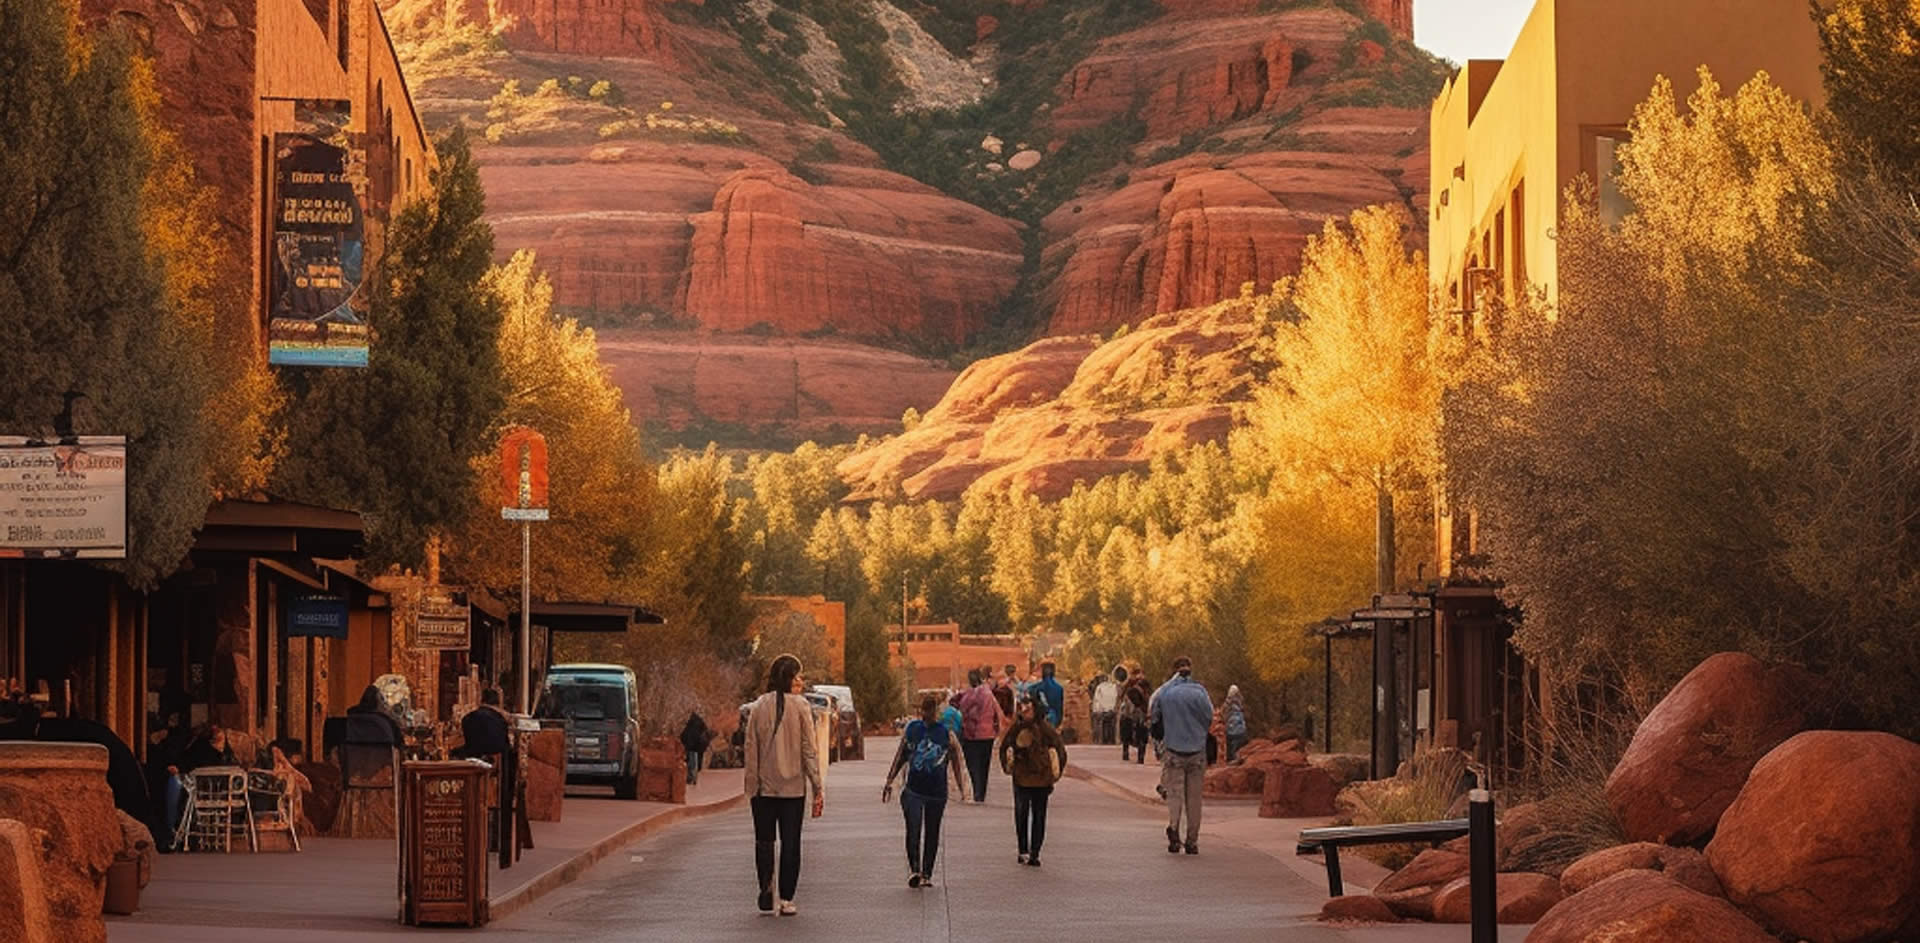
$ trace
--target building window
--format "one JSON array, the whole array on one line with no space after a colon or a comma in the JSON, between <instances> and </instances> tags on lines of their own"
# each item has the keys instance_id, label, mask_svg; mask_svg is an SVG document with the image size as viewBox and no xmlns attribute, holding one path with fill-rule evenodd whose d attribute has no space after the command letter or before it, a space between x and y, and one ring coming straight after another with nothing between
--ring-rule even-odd
<instances>
[{"instance_id":1,"label":"building window","mask_svg":"<svg viewBox=\"0 0 1920 943\"><path fill-rule=\"evenodd\" d=\"M1525 185L1523 180L1513 188L1510 203L1512 269L1512 280L1517 294L1529 292L1531 288L1527 275L1526 262Z\"/></svg>"},{"instance_id":2,"label":"building window","mask_svg":"<svg viewBox=\"0 0 1920 943\"><path fill-rule=\"evenodd\" d=\"M1603 224L1610 226L1617 225L1633 208L1618 184L1619 171L1618 148L1627 141L1626 133L1618 129L1594 133L1591 154L1593 176L1595 180L1599 215Z\"/></svg>"}]
</instances>

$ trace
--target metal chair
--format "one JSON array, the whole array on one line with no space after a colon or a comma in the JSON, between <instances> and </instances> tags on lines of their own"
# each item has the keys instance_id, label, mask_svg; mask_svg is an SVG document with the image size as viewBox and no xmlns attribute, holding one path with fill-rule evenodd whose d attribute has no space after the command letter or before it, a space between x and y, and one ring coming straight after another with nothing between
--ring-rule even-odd
<instances>
[{"instance_id":1,"label":"metal chair","mask_svg":"<svg viewBox=\"0 0 1920 943\"><path fill-rule=\"evenodd\" d=\"M288 780L271 771L257 770L248 773L249 811L253 818L253 826L256 834L264 832L285 832L295 853L301 850L297 827L300 814L298 799ZM259 802L262 807L256 810L252 807Z\"/></svg>"},{"instance_id":2,"label":"metal chair","mask_svg":"<svg viewBox=\"0 0 1920 943\"><path fill-rule=\"evenodd\" d=\"M232 836L235 831L242 831L247 838L249 851L258 851L258 839L248 795L246 770L236 767L206 767L193 771L190 782L190 828L188 837L192 850L216 849L230 853Z\"/></svg>"}]
</instances>

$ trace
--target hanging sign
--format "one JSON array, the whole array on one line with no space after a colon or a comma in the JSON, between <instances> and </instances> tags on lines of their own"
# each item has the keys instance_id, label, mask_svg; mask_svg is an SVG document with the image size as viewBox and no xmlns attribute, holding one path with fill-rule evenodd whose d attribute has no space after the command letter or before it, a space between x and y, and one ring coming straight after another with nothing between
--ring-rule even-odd
<instances>
[{"instance_id":1,"label":"hanging sign","mask_svg":"<svg viewBox=\"0 0 1920 943\"><path fill-rule=\"evenodd\" d=\"M349 604L345 598L326 594L308 594L291 597L287 604L286 635L290 637L304 636L346 639L349 633Z\"/></svg>"},{"instance_id":2,"label":"hanging sign","mask_svg":"<svg viewBox=\"0 0 1920 943\"><path fill-rule=\"evenodd\" d=\"M415 625L412 647L417 650L467 650L470 646L470 607L454 602L450 596L429 594L415 605Z\"/></svg>"},{"instance_id":3,"label":"hanging sign","mask_svg":"<svg viewBox=\"0 0 1920 943\"><path fill-rule=\"evenodd\" d=\"M81 436L59 444L46 444L19 437L0 437L0 557L55 556L120 559L126 557L126 442L123 436Z\"/></svg>"},{"instance_id":4,"label":"hanging sign","mask_svg":"<svg viewBox=\"0 0 1920 943\"><path fill-rule=\"evenodd\" d=\"M274 211L272 242L272 290L269 301L269 363L286 365L365 367L368 361L368 341L364 210L360 192L364 176L362 152L350 145L350 101L303 100L295 103L295 131L273 135Z\"/></svg>"}]
</instances>

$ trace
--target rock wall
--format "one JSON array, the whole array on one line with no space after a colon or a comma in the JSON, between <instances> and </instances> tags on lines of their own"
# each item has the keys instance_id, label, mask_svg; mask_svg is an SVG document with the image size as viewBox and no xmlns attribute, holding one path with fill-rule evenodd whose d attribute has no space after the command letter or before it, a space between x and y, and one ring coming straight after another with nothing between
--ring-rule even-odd
<instances>
[{"instance_id":1,"label":"rock wall","mask_svg":"<svg viewBox=\"0 0 1920 943\"><path fill-rule=\"evenodd\" d=\"M468 22L483 24L518 50L593 56L648 56L666 51L665 17L662 9L670 0L455 0Z\"/></svg>"},{"instance_id":2,"label":"rock wall","mask_svg":"<svg viewBox=\"0 0 1920 943\"><path fill-rule=\"evenodd\" d=\"M1184 132L1238 120L1276 106L1290 78L1293 44L1279 31L1279 17L1233 17L1151 27L1103 41L1093 54L1068 71L1054 91L1057 105L1050 122L1055 134L1068 135L1139 113L1150 139L1177 137Z\"/></svg>"}]
</instances>

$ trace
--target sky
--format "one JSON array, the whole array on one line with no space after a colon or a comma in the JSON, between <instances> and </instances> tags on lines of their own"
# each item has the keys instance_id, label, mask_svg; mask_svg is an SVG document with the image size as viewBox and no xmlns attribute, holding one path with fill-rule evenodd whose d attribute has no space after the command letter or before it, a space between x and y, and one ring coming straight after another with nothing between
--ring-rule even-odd
<instances>
[{"instance_id":1,"label":"sky","mask_svg":"<svg viewBox=\"0 0 1920 943\"><path fill-rule=\"evenodd\" d=\"M1527 16L1534 4L1534 0L1413 0L1416 43L1431 52L1459 63L1471 58L1505 59Z\"/></svg>"}]
</instances>

